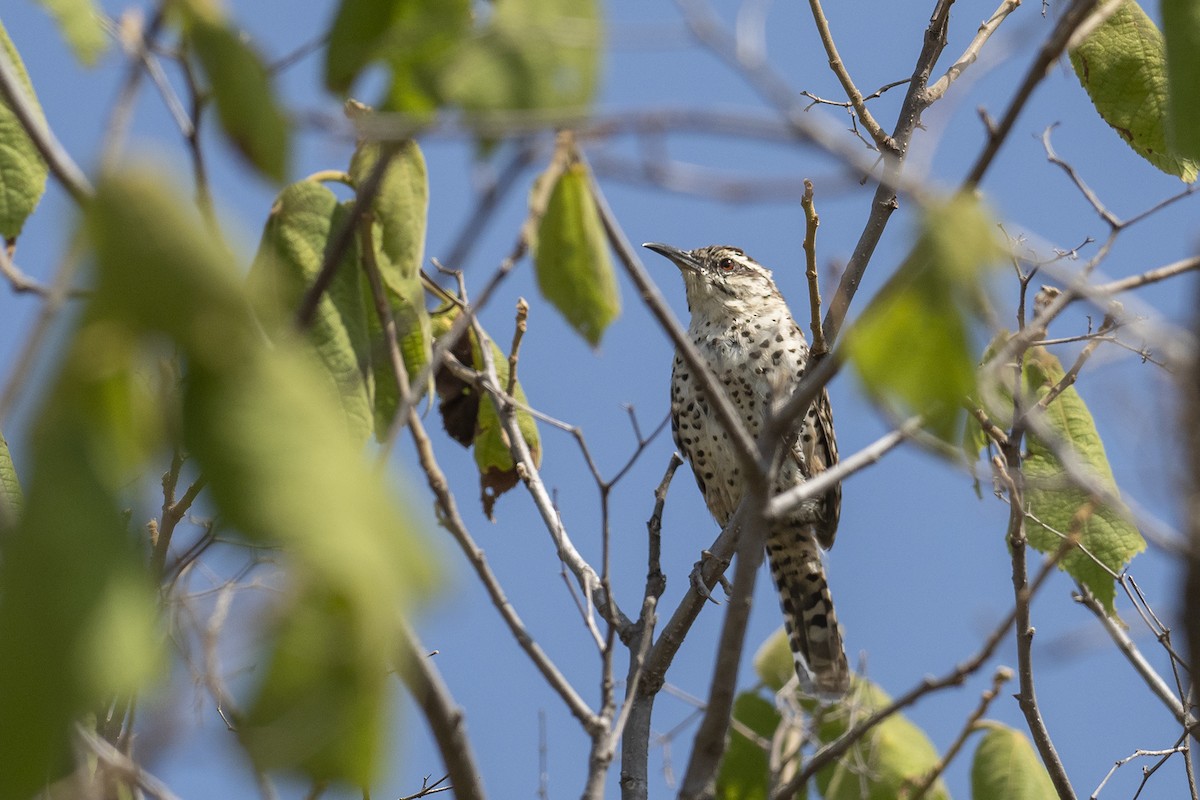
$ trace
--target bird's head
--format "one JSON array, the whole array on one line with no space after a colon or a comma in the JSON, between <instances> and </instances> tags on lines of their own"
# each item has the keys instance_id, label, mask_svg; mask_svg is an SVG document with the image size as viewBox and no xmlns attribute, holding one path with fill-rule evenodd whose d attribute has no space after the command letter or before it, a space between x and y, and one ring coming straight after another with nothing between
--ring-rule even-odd
<instances>
[{"instance_id":1,"label":"bird's head","mask_svg":"<svg viewBox=\"0 0 1200 800\"><path fill-rule=\"evenodd\" d=\"M726 314L741 314L754 307L770 306L783 301L772 278L772 272L759 264L738 248L724 245L714 245L685 251L662 243L647 243L643 246L668 258L680 269L684 280L689 308L694 314L708 309L719 310Z\"/></svg>"}]
</instances>

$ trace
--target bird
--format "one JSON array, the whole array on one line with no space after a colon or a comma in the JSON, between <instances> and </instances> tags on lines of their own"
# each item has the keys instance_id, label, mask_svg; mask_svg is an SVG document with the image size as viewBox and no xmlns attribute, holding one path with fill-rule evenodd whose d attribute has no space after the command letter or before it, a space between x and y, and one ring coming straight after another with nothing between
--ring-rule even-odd
<instances>
[{"instance_id":1,"label":"bird","mask_svg":"<svg viewBox=\"0 0 1200 800\"><path fill-rule=\"evenodd\" d=\"M737 247L717 245L685 250L652 241L642 245L672 261L682 274L690 316L688 336L711 370L748 432L757 442L775 406L788 399L803 377L809 361L809 346L768 270ZM833 545L840 515L841 489L839 482L819 496L803 503L787 517L771 523L766 535L766 556L780 599L788 639L801 689L812 696L831 701L847 694L851 676L821 554ZM728 435L686 362L677 350L674 358L670 390L672 430L675 444L690 465L710 513L724 529L747 492L746 476L729 444ZM837 448L828 393L824 390L783 435L782 458L771 494L779 494L832 467L837 461Z\"/></svg>"}]
</instances>

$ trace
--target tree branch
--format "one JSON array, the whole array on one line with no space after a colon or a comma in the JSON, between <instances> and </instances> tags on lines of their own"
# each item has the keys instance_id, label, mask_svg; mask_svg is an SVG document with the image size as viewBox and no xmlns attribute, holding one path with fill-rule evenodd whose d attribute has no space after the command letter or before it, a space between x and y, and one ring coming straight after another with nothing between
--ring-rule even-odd
<instances>
[{"instance_id":1,"label":"tree branch","mask_svg":"<svg viewBox=\"0 0 1200 800\"><path fill-rule=\"evenodd\" d=\"M932 103L941 98L953 82L959 78L966 68L975 63L983 46L1008 16L1021 4L1021 0L1003 0L990 18L981 24L975 36L959 58L938 81L929 87L927 94L928 101Z\"/></svg>"},{"instance_id":2,"label":"tree branch","mask_svg":"<svg viewBox=\"0 0 1200 800\"><path fill-rule=\"evenodd\" d=\"M1034 91L1047 74L1049 69L1065 50L1073 35L1086 22L1100 0L1073 0L1058 21L1050 36L1040 49L999 123L989 127L987 140L983 149L963 183L963 189L970 189L978 185L993 161L1000 147L1007 138L1017 118Z\"/></svg>"},{"instance_id":3,"label":"tree branch","mask_svg":"<svg viewBox=\"0 0 1200 800\"><path fill-rule=\"evenodd\" d=\"M841 84L858 118L880 151L899 157L901 151L894 139L886 134L865 105L863 96L854 83L838 52L824 12L819 0L808 0L818 33L828 57L829 66Z\"/></svg>"},{"instance_id":4,"label":"tree branch","mask_svg":"<svg viewBox=\"0 0 1200 800\"><path fill-rule=\"evenodd\" d=\"M749 516L748 523L742 527L732 591L720 635L709 695L704 714L696 734L679 795L680 800L695 800L711 796L718 767L725 752L746 628L758 570L764 558L767 522L760 512ZM756 488L753 481L741 504L762 510L765 490L765 480Z\"/></svg>"},{"instance_id":5,"label":"tree branch","mask_svg":"<svg viewBox=\"0 0 1200 800\"><path fill-rule=\"evenodd\" d=\"M0 47L0 97L4 98L51 171L77 204L84 205L94 193L94 189L82 171L54 135L37 109L35 101L28 95L18 76L18 72L7 51Z\"/></svg>"},{"instance_id":6,"label":"tree branch","mask_svg":"<svg viewBox=\"0 0 1200 800\"><path fill-rule=\"evenodd\" d=\"M482 551L473 540L464 521L458 511L456 502L448 487L448 483L434 456L432 446L415 408L409 405L408 422L418 454L419 461L442 514L441 522L460 546L517 642L586 730L596 724L595 714L533 638L505 595L498 579L492 571ZM361 233L364 238L364 262L377 314L383 327L400 397L404 400L411 394L406 371L396 334L396 328L378 268L373 262L370 218L362 218Z\"/></svg>"},{"instance_id":7,"label":"tree branch","mask_svg":"<svg viewBox=\"0 0 1200 800\"><path fill-rule=\"evenodd\" d=\"M464 714L454 701L447 686L432 663L432 655L423 647L407 623L401 620L396 668L423 713L436 741L457 800L483 800L486 796L474 753L465 731Z\"/></svg>"}]
</instances>

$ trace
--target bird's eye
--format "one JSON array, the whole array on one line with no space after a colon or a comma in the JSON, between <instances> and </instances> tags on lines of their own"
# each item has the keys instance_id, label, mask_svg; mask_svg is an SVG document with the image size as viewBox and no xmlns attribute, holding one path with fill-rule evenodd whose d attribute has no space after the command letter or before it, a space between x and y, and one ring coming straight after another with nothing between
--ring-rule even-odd
<instances>
[{"instance_id":1,"label":"bird's eye","mask_svg":"<svg viewBox=\"0 0 1200 800\"><path fill-rule=\"evenodd\" d=\"M722 271L729 272L735 268L735 263L733 259L728 257L723 257L718 261L718 266Z\"/></svg>"}]
</instances>

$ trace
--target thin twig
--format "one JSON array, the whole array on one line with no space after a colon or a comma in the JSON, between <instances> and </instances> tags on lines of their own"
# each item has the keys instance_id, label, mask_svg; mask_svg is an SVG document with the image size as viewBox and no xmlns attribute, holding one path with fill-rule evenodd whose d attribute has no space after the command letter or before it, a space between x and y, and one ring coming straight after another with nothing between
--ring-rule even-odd
<instances>
[{"instance_id":1,"label":"thin twig","mask_svg":"<svg viewBox=\"0 0 1200 800\"><path fill-rule=\"evenodd\" d=\"M935 765L915 786L911 794L901 796L908 800L921 800L929 791L937 780L961 750L971 733L977 729L977 724L983 717L1005 683L1013 678L1012 669L1002 666L997 668L990 688L983 693L975 710L970 714L958 735Z\"/></svg>"},{"instance_id":2,"label":"thin twig","mask_svg":"<svg viewBox=\"0 0 1200 800\"><path fill-rule=\"evenodd\" d=\"M83 205L92 197L94 190L84 173L53 134L37 107L36 101L28 94L8 53L4 48L0 48L0 94L19 121L22 127L45 161L51 171L76 203Z\"/></svg>"},{"instance_id":3,"label":"thin twig","mask_svg":"<svg viewBox=\"0 0 1200 800\"><path fill-rule=\"evenodd\" d=\"M558 557L574 574L587 602L583 620L598 643L603 643L591 614L593 606L607 619L622 629L630 624L628 618L622 613L596 571L578 551L568 534L549 492L546 488L519 426L514 406L501 398L498 378L488 338L472 312L469 310L462 315L471 319L484 367L483 374L490 401L495 404L499 419L507 437L511 454L521 479L531 496L555 545Z\"/></svg>"},{"instance_id":4,"label":"thin twig","mask_svg":"<svg viewBox=\"0 0 1200 800\"><path fill-rule=\"evenodd\" d=\"M964 190L978 186L993 161L1000 147L1009 135L1016 120L1036 88L1045 78L1050 68L1065 50L1073 35L1088 19L1100 0L1073 0L1060 17L1051 34L1039 50L1000 121L989 128L986 144L963 183Z\"/></svg>"},{"instance_id":5,"label":"thin twig","mask_svg":"<svg viewBox=\"0 0 1200 800\"><path fill-rule=\"evenodd\" d=\"M74 731L76 736L82 744L107 770L111 770L131 787L135 787L160 800L180 800L163 781L148 772L115 747L94 732L81 725L77 724Z\"/></svg>"},{"instance_id":6,"label":"thin twig","mask_svg":"<svg viewBox=\"0 0 1200 800\"><path fill-rule=\"evenodd\" d=\"M804 194L801 201L806 223L803 247L805 255L805 273L808 283L811 318L812 345L811 354L813 358L821 358L827 353L828 348L821 323L821 300L816 262L816 236L820 221L814 202L813 193L813 183L808 179L804 179Z\"/></svg>"},{"instance_id":7,"label":"thin twig","mask_svg":"<svg viewBox=\"0 0 1200 800\"><path fill-rule=\"evenodd\" d=\"M665 589L666 581L661 569L661 526L667 491L675 473L683 462L677 453L673 452L662 480L655 491L655 505L647 523L648 539L648 565L642 613L635 626L641 635L646 648L644 653L639 645L636 656L631 658L627 683L629 687L618 723L623 739L620 782L623 797L644 798L648 796L648 761L651 717L653 692L647 702L645 693L641 691L645 665L657 620L657 603Z\"/></svg>"},{"instance_id":8,"label":"thin twig","mask_svg":"<svg viewBox=\"0 0 1200 800\"><path fill-rule=\"evenodd\" d=\"M1179 723L1190 729L1197 725L1197 720L1189 712L1176 694L1143 655L1121 624L1112 618L1096 598L1082 586L1074 596L1077 601L1094 614L1118 648L1141 677L1151 691L1167 708Z\"/></svg>"},{"instance_id":9,"label":"thin twig","mask_svg":"<svg viewBox=\"0 0 1200 800\"><path fill-rule=\"evenodd\" d=\"M465 730L464 714L455 702L430 656L406 622L401 621L396 660L396 669L423 713L439 749L456 797L460 800L482 800L486 797L474 751ZM422 792L413 797L421 797L432 793L423 785Z\"/></svg>"},{"instance_id":10,"label":"thin twig","mask_svg":"<svg viewBox=\"0 0 1200 800\"><path fill-rule=\"evenodd\" d=\"M1019 392L1014 392L1014 421L1007 447L1002 448L1003 460L996 458L998 473L1008 488L1010 511L1007 539L1009 543L1015 601L1015 614L1018 673L1020 688L1016 697L1042 761L1061 800L1074 800L1075 794L1041 713L1035 692L1032 659L1032 640L1035 632L1030 620L1031 596L1026 563L1027 540L1025 531L1024 490L1020 444L1026 416L1022 408L1023 402ZM1060 552L1075 548L1079 538L1075 536L1064 541Z\"/></svg>"},{"instance_id":11,"label":"thin twig","mask_svg":"<svg viewBox=\"0 0 1200 800\"><path fill-rule=\"evenodd\" d=\"M932 71L945 47L951 0L938 0L924 34L923 45L915 65L892 135L900 156L895 157L883 156L884 170L872 200L867 220L828 307L823 324L825 337L831 346L836 341L852 300L860 285L866 269L893 212L898 208L897 189L901 181L904 159L913 135L920 123L921 115L931 101L925 89Z\"/></svg>"},{"instance_id":12,"label":"thin twig","mask_svg":"<svg viewBox=\"0 0 1200 800\"><path fill-rule=\"evenodd\" d=\"M767 522L761 513L749 515L748 523L742 527L733 582L733 588L720 634L714 669L704 715L697 731L679 795L682 800L691 800L710 796L720 762L725 751L746 629L757 573L765 552ZM754 509L762 509L766 486L766 481L749 482L742 504Z\"/></svg>"},{"instance_id":13,"label":"thin twig","mask_svg":"<svg viewBox=\"0 0 1200 800\"><path fill-rule=\"evenodd\" d=\"M572 713L588 729L595 724L595 715L557 667L535 641L505 595L498 579L492 571L482 551L474 541L458 511L456 502L448 487L448 483L434 456L432 446L415 408L409 406L408 423L422 468L441 512L441 522L457 541L516 640L555 691L560 695ZM368 256L364 261L377 313L382 323L400 395L403 399L411 394L396 334L396 328L377 266ZM373 244L370 240L371 227L367 218L362 226L361 234L364 238L364 253L373 253Z\"/></svg>"},{"instance_id":14,"label":"thin twig","mask_svg":"<svg viewBox=\"0 0 1200 800\"><path fill-rule=\"evenodd\" d=\"M1021 4L1021 0L1003 0L990 18L981 24L976 34L963 53L941 78L928 88L927 95L930 103L940 99L952 83L959 78L966 68L975 63L983 46L1008 16Z\"/></svg>"},{"instance_id":15,"label":"thin twig","mask_svg":"<svg viewBox=\"0 0 1200 800\"><path fill-rule=\"evenodd\" d=\"M880 151L890 153L894 156L899 156L901 152L895 140L884 131L865 105L863 96L854 83L838 51L829 27L828 21L819 0L808 0L818 33L827 55L829 66L841 84L858 118Z\"/></svg>"},{"instance_id":16,"label":"thin twig","mask_svg":"<svg viewBox=\"0 0 1200 800\"><path fill-rule=\"evenodd\" d=\"M675 345L677 350L688 366L698 385L708 399L718 421L729 434L729 440L741 467L748 478L765 475L759 466L758 448L740 418L721 383L674 316L658 288L646 272L596 182L591 179L590 187L609 241L639 291L642 300Z\"/></svg>"},{"instance_id":17,"label":"thin twig","mask_svg":"<svg viewBox=\"0 0 1200 800\"><path fill-rule=\"evenodd\" d=\"M1186 753L1187 745L1181 744L1173 748L1162 750L1149 750L1139 749L1129 756L1117 760L1090 796L1090 800L1096 800L1107 783L1119 768L1138 758L1147 757L1167 757L1179 753Z\"/></svg>"},{"instance_id":18,"label":"thin twig","mask_svg":"<svg viewBox=\"0 0 1200 800\"><path fill-rule=\"evenodd\" d=\"M853 455L839 460L835 465L792 488L769 499L762 515L769 520L776 520L784 517L805 501L819 496L851 475L879 461L885 454L899 445L920 427L922 421L920 416L905 421L899 428L886 434Z\"/></svg>"},{"instance_id":19,"label":"thin twig","mask_svg":"<svg viewBox=\"0 0 1200 800\"><path fill-rule=\"evenodd\" d=\"M517 370L520 346L524 335L527 329L527 323L529 307L524 298L519 298L516 307L516 316L513 336L508 363L509 370L506 391L507 395L514 396L517 377Z\"/></svg>"}]
</instances>

